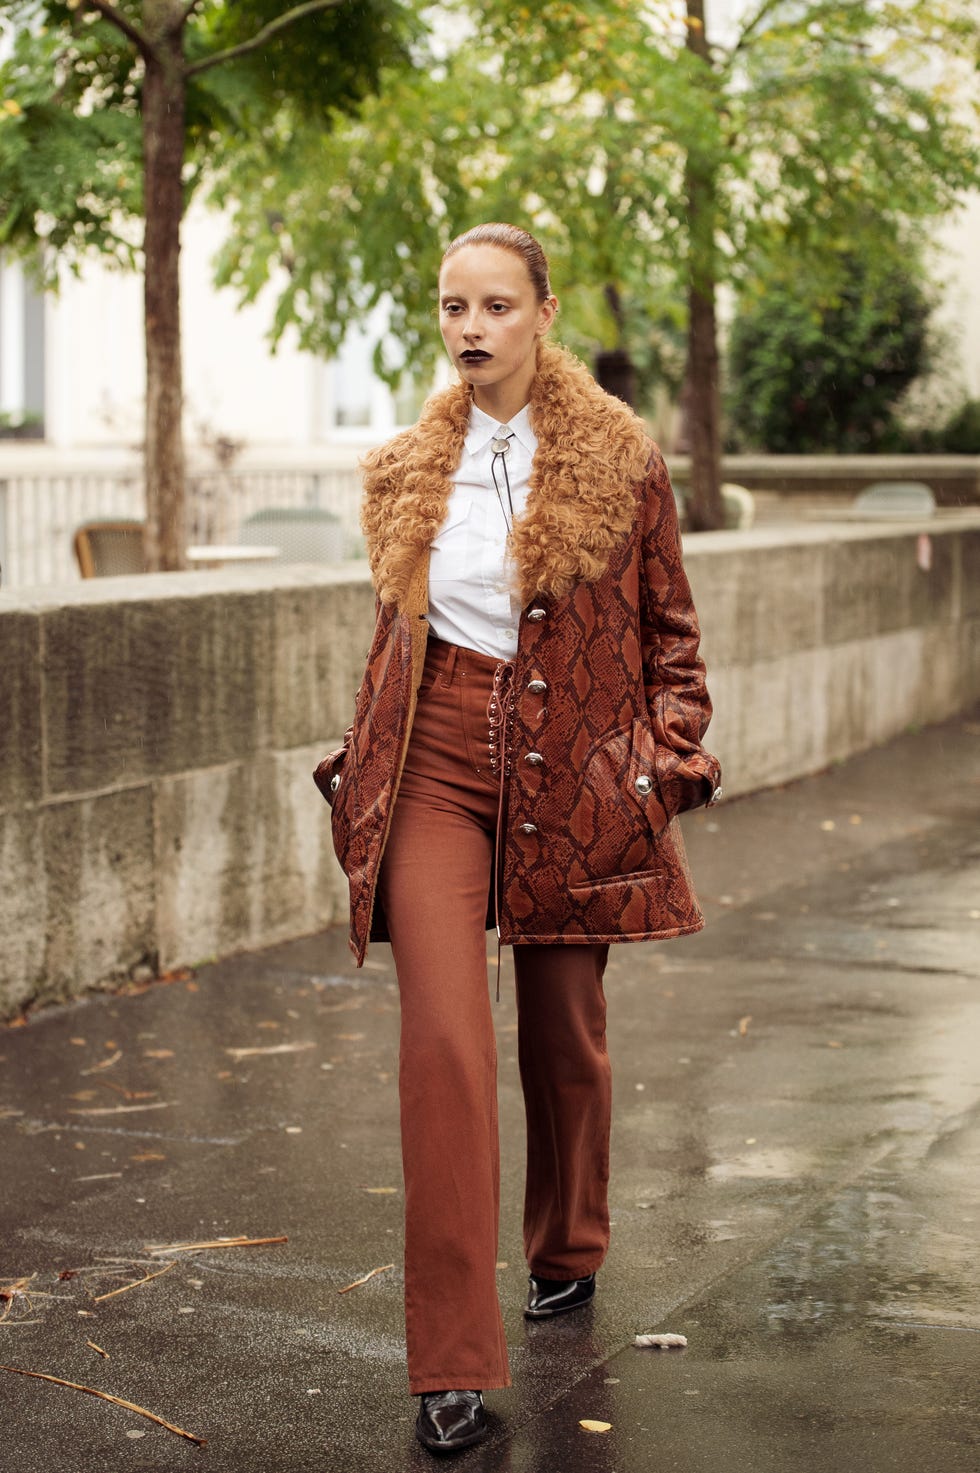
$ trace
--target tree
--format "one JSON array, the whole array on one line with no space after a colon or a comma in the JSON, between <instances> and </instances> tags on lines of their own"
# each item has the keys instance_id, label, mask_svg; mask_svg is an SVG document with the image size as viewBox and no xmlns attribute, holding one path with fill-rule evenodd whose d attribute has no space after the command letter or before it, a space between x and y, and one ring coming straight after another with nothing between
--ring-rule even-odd
<instances>
[{"instance_id":1,"label":"tree","mask_svg":"<svg viewBox=\"0 0 980 1473\"><path fill-rule=\"evenodd\" d=\"M13 54L0 73L6 100L0 110L0 246L27 254L52 285L63 261L77 268L84 253L95 250L127 266L143 257L146 359L145 446L148 566L172 570L184 565L184 480L179 285L180 229L186 202L195 186L242 137L261 138L274 132L287 104L327 131L336 117L355 109L377 82L380 68L402 57L407 20L399 0L316 0L285 7L271 0L11 0L0 5L0 17L13 32ZM133 225L143 222L141 250Z\"/></svg>"},{"instance_id":2,"label":"tree","mask_svg":"<svg viewBox=\"0 0 980 1473\"><path fill-rule=\"evenodd\" d=\"M897 241L895 253L878 260L846 259L838 287L830 293L801 273L790 255L770 267L752 289L743 293L732 331L730 351L730 418L741 448L763 449L775 453L855 453L894 449L897 435L897 408L902 394L927 366L929 303L913 251L901 252Z\"/></svg>"},{"instance_id":3,"label":"tree","mask_svg":"<svg viewBox=\"0 0 980 1473\"><path fill-rule=\"evenodd\" d=\"M685 405L692 462L690 508L694 527L720 526L717 291L723 281L738 283L750 265L788 240L809 271L849 256L873 256L902 220L948 210L977 176L969 117L952 84L967 71L974 32L968 0L748 0L719 39L706 34L703 0L541 0L535 6L492 0L477 4L444 5L454 24L435 26L446 50L440 67L409 78L325 143L314 135L298 141L290 159L245 150L222 180L222 199L236 211L235 229L220 269L246 295L254 294L277 264L287 269L278 327L295 320L306 345L332 351L350 321L365 321L379 300L390 308L391 332L410 362L426 365L435 343L431 289L440 252L453 234L479 219L509 218L540 232L548 243L574 335L635 357L639 326L682 312L687 334ZM380 344L378 366L395 376L404 360Z\"/></svg>"}]
</instances>

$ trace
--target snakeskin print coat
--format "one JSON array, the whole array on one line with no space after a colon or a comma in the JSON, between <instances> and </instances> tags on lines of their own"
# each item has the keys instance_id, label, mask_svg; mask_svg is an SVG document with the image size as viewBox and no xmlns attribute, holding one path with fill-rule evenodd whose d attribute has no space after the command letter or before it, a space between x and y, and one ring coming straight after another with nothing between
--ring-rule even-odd
<instances>
[{"instance_id":1,"label":"snakeskin print coat","mask_svg":"<svg viewBox=\"0 0 980 1473\"><path fill-rule=\"evenodd\" d=\"M496 914L503 944L612 942L672 937L700 929L704 923L692 886L676 815L719 795L719 762L701 746L711 711L699 649L699 627L682 561L675 503L664 461L631 411L599 389L583 367L562 349L541 345L530 414L539 441L526 510L510 537L522 610L514 665L498 855L499 895L488 897L488 927ZM428 549L443 519L469 416L469 388L459 385L430 399L418 424L367 459L363 521L378 597L376 628L344 745L321 761L314 778L332 808L333 840L350 886L350 945L360 965L370 940L388 939L376 883L411 728L427 638Z\"/></svg>"}]
</instances>

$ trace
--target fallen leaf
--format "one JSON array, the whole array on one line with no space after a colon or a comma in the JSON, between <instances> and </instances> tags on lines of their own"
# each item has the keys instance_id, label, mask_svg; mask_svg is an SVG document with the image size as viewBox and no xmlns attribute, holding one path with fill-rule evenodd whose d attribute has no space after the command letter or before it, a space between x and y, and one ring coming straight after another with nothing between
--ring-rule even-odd
<instances>
[{"instance_id":1,"label":"fallen leaf","mask_svg":"<svg viewBox=\"0 0 980 1473\"><path fill-rule=\"evenodd\" d=\"M687 1339L683 1334L667 1333L656 1333L636 1334L634 1342L635 1346L642 1348L670 1349L675 1348L686 1348L688 1343Z\"/></svg>"},{"instance_id":2,"label":"fallen leaf","mask_svg":"<svg viewBox=\"0 0 980 1473\"><path fill-rule=\"evenodd\" d=\"M821 822L820 827L821 831L829 832L834 830L836 826L835 821L829 819Z\"/></svg>"},{"instance_id":3,"label":"fallen leaf","mask_svg":"<svg viewBox=\"0 0 980 1473\"><path fill-rule=\"evenodd\" d=\"M75 1046L86 1046L86 1039L79 1037L73 1037L68 1041Z\"/></svg>"},{"instance_id":4,"label":"fallen leaf","mask_svg":"<svg viewBox=\"0 0 980 1473\"><path fill-rule=\"evenodd\" d=\"M343 1041L361 1041L367 1036L363 1033L341 1033L336 1035L337 1039Z\"/></svg>"},{"instance_id":5,"label":"fallen leaf","mask_svg":"<svg viewBox=\"0 0 980 1473\"><path fill-rule=\"evenodd\" d=\"M739 1020L738 1029L739 1036L744 1037L747 1035L748 1029L752 1019L752 1015L745 1015Z\"/></svg>"},{"instance_id":6,"label":"fallen leaf","mask_svg":"<svg viewBox=\"0 0 980 1473\"><path fill-rule=\"evenodd\" d=\"M282 1026L278 1021L268 1020L262 1020L257 1023L257 1028L265 1030L277 1030Z\"/></svg>"},{"instance_id":7,"label":"fallen leaf","mask_svg":"<svg viewBox=\"0 0 980 1473\"><path fill-rule=\"evenodd\" d=\"M175 1057L174 1051L166 1048L145 1049L143 1056L148 1059L166 1059Z\"/></svg>"},{"instance_id":8,"label":"fallen leaf","mask_svg":"<svg viewBox=\"0 0 980 1473\"><path fill-rule=\"evenodd\" d=\"M142 1163L152 1161L162 1161L167 1159L164 1153L146 1151L131 1155L130 1160L137 1163Z\"/></svg>"},{"instance_id":9,"label":"fallen leaf","mask_svg":"<svg viewBox=\"0 0 980 1473\"><path fill-rule=\"evenodd\" d=\"M592 1433L605 1433L611 1430L612 1424L608 1422L590 1419L581 1419L579 1425L582 1429Z\"/></svg>"},{"instance_id":10,"label":"fallen leaf","mask_svg":"<svg viewBox=\"0 0 980 1473\"><path fill-rule=\"evenodd\" d=\"M388 1186L375 1187L362 1185L360 1189L367 1194L380 1195L388 1195L397 1194L397 1188Z\"/></svg>"}]
</instances>

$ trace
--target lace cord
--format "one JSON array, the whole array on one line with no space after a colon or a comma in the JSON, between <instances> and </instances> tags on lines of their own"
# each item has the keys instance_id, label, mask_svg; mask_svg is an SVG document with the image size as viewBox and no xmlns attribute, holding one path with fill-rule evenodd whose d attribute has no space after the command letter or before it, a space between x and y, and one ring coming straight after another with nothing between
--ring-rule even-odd
<instances>
[{"instance_id":1,"label":"lace cord","mask_svg":"<svg viewBox=\"0 0 980 1473\"><path fill-rule=\"evenodd\" d=\"M498 777L498 796L494 854L494 898L495 926L497 935L496 1000L500 1000L501 942L500 919L500 894L503 864L502 860L503 846L502 838L505 785L511 766L509 750L509 719L513 706L513 687L514 665L508 661L499 663L495 669L492 688L487 707L490 761L491 769Z\"/></svg>"}]
</instances>

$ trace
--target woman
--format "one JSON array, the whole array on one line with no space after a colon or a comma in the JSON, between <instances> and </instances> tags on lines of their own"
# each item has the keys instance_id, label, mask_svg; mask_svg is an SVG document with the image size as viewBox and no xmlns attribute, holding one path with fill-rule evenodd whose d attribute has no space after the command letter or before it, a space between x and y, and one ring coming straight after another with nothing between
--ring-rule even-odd
<instances>
[{"instance_id":1,"label":"woman","mask_svg":"<svg viewBox=\"0 0 980 1473\"><path fill-rule=\"evenodd\" d=\"M350 883L352 950L362 963L369 939L391 939L401 998L400 1091L406 1222L405 1300L410 1390L421 1397L416 1435L432 1451L455 1451L486 1435L482 1389L509 1385L506 1347L495 1283L499 1191L495 1043L487 981L485 929L514 946L521 1072L528 1131L524 1242L531 1279L526 1316L543 1319L587 1304L606 1251L610 1091L602 981L609 942L676 936L702 927L674 816L718 796L719 767L700 745L710 714L690 589L682 567L674 502L663 460L632 411L600 390L578 360L545 340L558 311L541 246L513 225L488 224L469 230L447 248L439 278L440 330L461 382L429 399L417 425L366 457L363 523L378 600L376 630L344 746L321 762L315 778L331 804L335 846Z\"/></svg>"}]
</instances>

